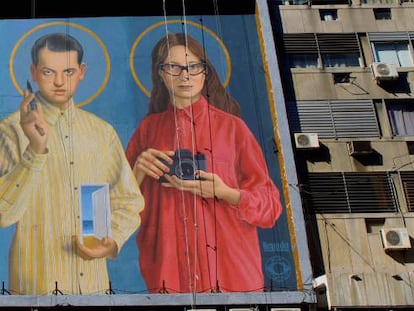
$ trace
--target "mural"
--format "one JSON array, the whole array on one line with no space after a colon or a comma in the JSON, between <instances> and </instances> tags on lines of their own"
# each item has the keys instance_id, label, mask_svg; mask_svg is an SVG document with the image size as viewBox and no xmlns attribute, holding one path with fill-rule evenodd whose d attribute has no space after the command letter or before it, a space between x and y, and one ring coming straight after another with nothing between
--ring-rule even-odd
<instances>
[{"instance_id":1,"label":"mural","mask_svg":"<svg viewBox=\"0 0 414 311\"><path fill-rule=\"evenodd\" d=\"M263 291L296 290L296 270L284 200L278 158L274 151L274 135L264 68L254 15L237 16L214 16L178 18L145 17L8 20L0 24L0 33L8 33L0 47L0 84L0 120L4 121L18 111L24 97L27 105L34 96L26 92L28 80L32 82L35 99L47 102L48 97L41 95L43 75L62 73L66 76L79 69L78 84L71 84L76 113L84 111L93 113L102 123L89 115L81 122L75 121L70 108L51 130L45 122L36 125L47 132L39 136L38 147L47 136L49 155L65 161L54 163L41 181L32 176L31 195L17 196L15 205L22 207L13 218L22 217L27 222L5 221L0 223L0 281L11 294L105 294L109 291L125 294L166 292L171 293L192 292ZM242 121L234 134L240 142L229 140L230 127L226 123L188 127L197 130L193 138L180 136L164 123L146 119L148 112L162 112L161 106L169 102L179 104L178 88L174 89L174 81L199 81L201 93L191 90L188 103L195 103L199 93L205 98L214 98L216 92L226 96L223 106L228 108L229 118L235 122L231 114L240 114ZM110 239L97 244L75 243L67 232L81 232L81 199L77 187L84 184L109 185L112 226ZM71 66L59 67L56 63L46 64L36 72L32 65L31 50L36 39L55 33L64 34L79 41L84 53L81 66L73 59ZM235 189L242 178L260 181L262 185L252 192L250 200L263 208L262 212L238 211L232 199L218 190L218 180ZM167 187L153 179L169 163L167 155L177 160L176 167L185 159L192 178L183 182L172 175L163 176L170 183ZM6 213L12 199L7 196L13 169L4 157L7 153L2 151L0 165L0 178L0 214ZM164 48L156 45L172 33L181 34L185 43L180 51L175 51L173 41L165 42ZM217 87L204 87L204 82L216 75ZM134 161L140 158L158 162L139 166ZM142 205L138 184L144 195L147 208L141 215ZM20 129L19 143L27 145L26 137ZM196 164L207 172L193 175ZM208 181L217 191L207 196ZM35 205L42 202L38 208L26 212L23 207ZM120 251L116 256L110 242L114 240ZM182 147L192 152L186 154L173 153ZM47 119L55 112L40 109ZM186 192L185 207L178 194ZM193 40L199 47L186 49ZM40 193L48 193L46 205ZM245 148L233 149L239 143L246 144ZM243 200L249 195L241 186ZM47 224L54 219L61 219L61 223ZM155 105L148 105L157 93ZM129 156L119 156L119 148ZM157 213L153 212L157 202L160 208ZM46 160L35 157L39 165ZM202 157L195 156L196 151L202 151ZM35 265L27 259L36 257ZM197 201L191 199L198 190ZM164 98L157 90L165 90ZM160 133L163 126L169 133ZM242 172L247 166L254 170ZM76 241L86 241L77 235ZM65 151L59 156L57 149ZM178 202L174 209L173 198Z\"/></svg>"}]
</instances>

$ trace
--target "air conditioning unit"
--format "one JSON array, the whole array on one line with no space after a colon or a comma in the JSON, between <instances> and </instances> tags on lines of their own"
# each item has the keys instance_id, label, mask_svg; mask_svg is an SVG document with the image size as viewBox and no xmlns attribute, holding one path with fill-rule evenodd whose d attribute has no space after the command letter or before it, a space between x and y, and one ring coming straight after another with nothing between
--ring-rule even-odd
<instances>
[{"instance_id":1,"label":"air conditioning unit","mask_svg":"<svg viewBox=\"0 0 414 311\"><path fill-rule=\"evenodd\" d=\"M411 248L411 244L409 235L408 234L407 228L384 228L380 230L380 231L383 248L386 250L401 249L407 249Z\"/></svg>"},{"instance_id":2,"label":"air conditioning unit","mask_svg":"<svg viewBox=\"0 0 414 311\"><path fill-rule=\"evenodd\" d=\"M353 156L366 155L370 154L374 151L373 150L371 146L371 142L369 141L352 141L347 143L348 151L349 155Z\"/></svg>"},{"instance_id":3,"label":"air conditioning unit","mask_svg":"<svg viewBox=\"0 0 414 311\"><path fill-rule=\"evenodd\" d=\"M394 64L390 64L379 62L375 62L371 64L371 68L375 79L378 80L393 80L398 78L398 72L395 65Z\"/></svg>"},{"instance_id":4,"label":"air conditioning unit","mask_svg":"<svg viewBox=\"0 0 414 311\"><path fill-rule=\"evenodd\" d=\"M318 134L316 133L295 133L294 135L296 148L300 149L304 149L319 148L319 141Z\"/></svg>"}]
</instances>

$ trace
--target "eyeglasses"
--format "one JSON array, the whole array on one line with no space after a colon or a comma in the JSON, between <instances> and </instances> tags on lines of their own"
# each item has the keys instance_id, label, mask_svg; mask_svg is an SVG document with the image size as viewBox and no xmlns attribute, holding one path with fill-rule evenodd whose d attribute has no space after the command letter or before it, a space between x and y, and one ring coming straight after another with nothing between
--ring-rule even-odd
<instances>
[{"instance_id":1,"label":"eyeglasses","mask_svg":"<svg viewBox=\"0 0 414 311\"><path fill-rule=\"evenodd\" d=\"M188 66L183 66L181 65L168 63L164 64L160 64L160 69L166 73L172 76L177 76L181 75L182 71L185 70L187 71L189 75L194 76L198 75L205 71L206 69L206 65L205 61L200 63L196 63L187 65Z\"/></svg>"}]
</instances>

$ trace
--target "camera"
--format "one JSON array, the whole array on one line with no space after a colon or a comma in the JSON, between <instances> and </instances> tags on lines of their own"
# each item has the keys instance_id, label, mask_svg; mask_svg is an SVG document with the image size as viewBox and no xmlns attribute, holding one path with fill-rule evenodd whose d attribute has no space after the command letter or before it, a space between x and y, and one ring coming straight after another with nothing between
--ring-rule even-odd
<instances>
[{"instance_id":1,"label":"camera","mask_svg":"<svg viewBox=\"0 0 414 311\"><path fill-rule=\"evenodd\" d=\"M172 157L173 161L171 164L162 159L160 160L171 169L167 174L173 176L174 175L183 180L188 180L201 179L194 174L198 170L206 170L206 160L204 154L200 153L193 154L190 150L184 149L177 149ZM167 181L162 175L159 180L160 183Z\"/></svg>"}]
</instances>

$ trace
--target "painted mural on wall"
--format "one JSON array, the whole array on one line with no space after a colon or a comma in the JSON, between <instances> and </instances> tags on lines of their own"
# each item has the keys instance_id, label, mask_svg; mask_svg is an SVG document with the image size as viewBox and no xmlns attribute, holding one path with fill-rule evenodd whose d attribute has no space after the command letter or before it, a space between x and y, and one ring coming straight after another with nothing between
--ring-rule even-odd
<instances>
[{"instance_id":1,"label":"painted mural on wall","mask_svg":"<svg viewBox=\"0 0 414 311\"><path fill-rule=\"evenodd\" d=\"M0 23L0 31L8 34L0 48L0 121L0 247L0 279L7 293L38 295L60 294L157 293L214 292L248 292L296 290L296 270L286 215L278 159L274 151L274 134L263 64L254 15L241 16L217 16L177 18L145 17L9 20Z\"/></svg>"}]
</instances>

